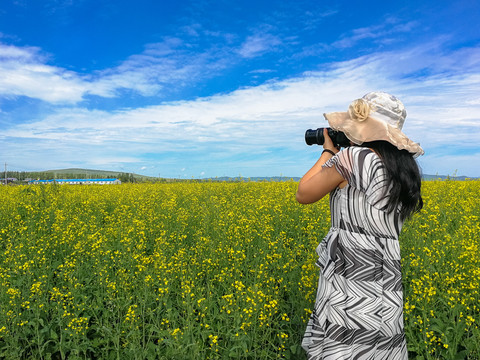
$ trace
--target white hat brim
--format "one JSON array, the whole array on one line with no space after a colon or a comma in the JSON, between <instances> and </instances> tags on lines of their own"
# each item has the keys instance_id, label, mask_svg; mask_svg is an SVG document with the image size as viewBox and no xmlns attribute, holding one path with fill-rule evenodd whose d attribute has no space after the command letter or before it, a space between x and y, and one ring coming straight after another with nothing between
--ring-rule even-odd
<instances>
[{"instance_id":1,"label":"white hat brim","mask_svg":"<svg viewBox=\"0 0 480 360\"><path fill-rule=\"evenodd\" d=\"M399 129L383 121L370 116L363 121L353 120L348 112L332 112L332 113L323 114L332 129L345 133L346 137L356 144L361 145L365 142L380 140L388 141L400 150L404 149L412 153L415 158L425 153L418 143L413 142Z\"/></svg>"}]
</instances>

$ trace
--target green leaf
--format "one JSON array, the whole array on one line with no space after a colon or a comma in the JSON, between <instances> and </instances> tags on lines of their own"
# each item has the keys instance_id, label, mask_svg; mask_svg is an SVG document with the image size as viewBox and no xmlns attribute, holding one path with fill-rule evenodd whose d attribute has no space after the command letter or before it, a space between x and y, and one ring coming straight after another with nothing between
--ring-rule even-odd
<instances>
[{"instance_id":1,"label":"green leaf","mask_svg":"<svg viewBox=\"0 0 480 360\"><path fill-rule=\"evenodd\" d=\"M237 346L239 345L232 347L229 352L229 357L234 358L238 358L240 354L241 354L243 350L242 346Z\"/></svg>"},{"instance_id":2,"label":"green leaf","mask_svg":"<svg viewBox=\"0 0 480 360\"><path fill-rule=\"evenodd\" d=\"M468 350L463 350L456 354L454 359L457 360L462 360L467 358L467 356L466 356L468 352L466 351Z\"/></svg>"}]
</instances>

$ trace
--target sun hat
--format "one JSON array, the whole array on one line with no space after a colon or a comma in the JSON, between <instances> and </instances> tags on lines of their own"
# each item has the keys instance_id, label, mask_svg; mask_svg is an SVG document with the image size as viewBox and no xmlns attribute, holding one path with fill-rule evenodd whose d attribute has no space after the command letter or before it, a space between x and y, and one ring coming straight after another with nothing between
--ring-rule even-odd
<instances>
[{"instance_id":1,"label":"sun hat","mask_svg":"<svg viewBox=\"0 0 480 360\"><path fill-rule=\"evenodd\" d=\"M350 105L347 112L335 112L323 114L328 121L331 128L338 131L342 131L354 144L361 145L365 142L380 140L384 140L389 142L401 150L404 149L412 153L415 158L425 153L418 143L413 142L401 131L406 117L406 111L403 103L394 96L385 92L379 92L377 91L368 93L361 98L353 101Z\"/></svg>"}]
</instances>

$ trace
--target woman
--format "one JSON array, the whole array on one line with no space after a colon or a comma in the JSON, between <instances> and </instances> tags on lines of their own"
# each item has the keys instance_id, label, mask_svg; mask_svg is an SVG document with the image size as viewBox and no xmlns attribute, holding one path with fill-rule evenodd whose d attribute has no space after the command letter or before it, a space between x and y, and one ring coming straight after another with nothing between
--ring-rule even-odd
<instances>
[{"instance_id":1,"label":"woman","mask_svg":"<svg viewBox=\"0 0 480 360\"><path fill-rule=\"evenodd\" d=\"M302 344L310 360L369 359L402 360L408 358L403 323L403 298L398 237L405 219L422 208L420 171L414 158L424 153L421 147L407 138L401 131L406 115L404 105L394 96L381 92L372 92L353 102L347 111L325 114L331 128L344 132L354 145L339 151L334 145L324 129L324 149L319 159L300 181L296 197L298 202L305 204L316 202L330 192L331 224L330 231L316 249L319 256L317 264L321 268L315 306L309 321Z\"/></svg>"}]
</instances>

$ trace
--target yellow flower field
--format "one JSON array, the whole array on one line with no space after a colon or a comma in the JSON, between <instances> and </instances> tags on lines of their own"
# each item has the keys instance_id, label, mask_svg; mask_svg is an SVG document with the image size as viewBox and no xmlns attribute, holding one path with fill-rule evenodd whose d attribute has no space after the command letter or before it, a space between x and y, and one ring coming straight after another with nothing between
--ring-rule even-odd
<instances>
[{"instance_id":1,"label":"yellow flower field","mask_svg":"<svg viewBox=\"0 0 480 360\"><path fill-rule=\"evenodd\" d=\"M216 181L108 186L0 186L0 359L305 359L300 343L315 298L317 275L315 248L329 228L328 198L315 205L298 205L294 199L297 183L253 182L223 183ZM480 181L436 181L423 183L424 209L406 224L401 236L405 297L405 323L410 356L414 359L480 359L480 353L480 234Z\"/></svg>"}]
</instances>

